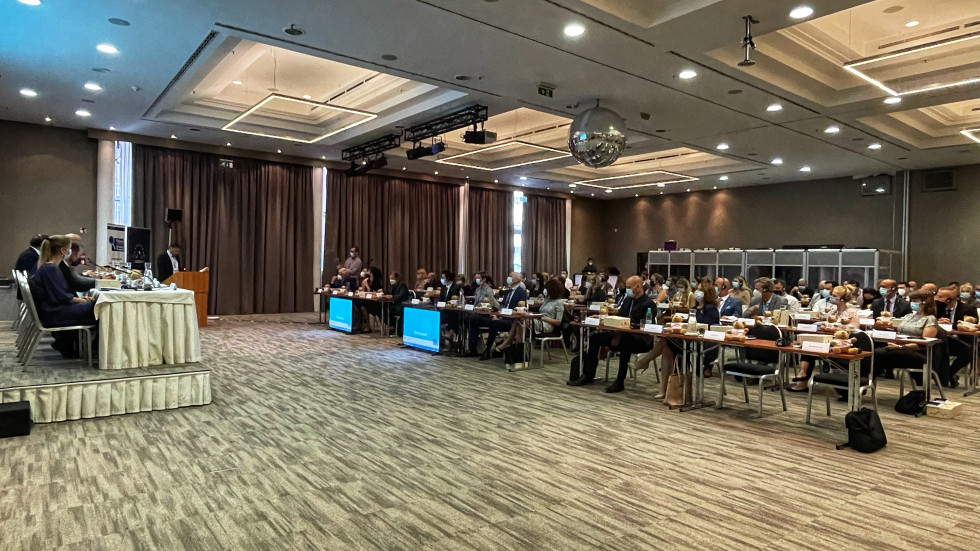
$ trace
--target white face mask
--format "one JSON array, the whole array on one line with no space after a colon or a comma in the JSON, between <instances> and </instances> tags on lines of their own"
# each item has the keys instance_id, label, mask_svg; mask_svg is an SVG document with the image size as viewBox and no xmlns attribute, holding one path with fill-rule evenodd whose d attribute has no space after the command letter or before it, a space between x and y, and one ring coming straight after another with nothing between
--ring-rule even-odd
<instances>
[{"instance_id":1,"label":"white face mask","mask_svg":"<svg viewBox=\"0 0 980 551\"><path fill-rule=\"evenodd\" d=\"M739 289L740 287L740 282L738 281L733 281L732 284L732 288L735 289Z\"/></svg>"},{"instance_id":2,"label":"white face mask","mask_svg":"<svg viewBox=\"0 0 980 551\"><path fill-rule=\"evenodd\" d=\"M513 283L513 279L510 275L506 278L506 282L508 285L512 285Z\"/></svg>"},{"instance_id":3,"label":"white face mask","mask_svg":"<svg viewBox=\"0 0 980 551\"><path fill-rule=\"evenodd\" d=\"M352 259L355 255L355 252L350 252L349 254Z\"/></svg>"},{"instance_id":4,"label":"white face mask","mask_svg":"<svg viewBox=\"0 0 980 551\"><path fill-rule=\"evenodd\" d=\"M753 292L753 298L759 298L763 295L762 294L758 289L754 289Z\"/></svg>"},{"instance_id":5,"label":"white face mask","mask_svg":"<svg viewBox=\"0 0 980 551\"><path fill-rule=\"evenodd\" d=\"M548 295L547 289L546 288L543 292L543 296L547 297Z\"/></svg>"},{"instance_id":6,"label":"white face mask","mask_svg":"<svg viewBox=\"0 0 980 551\"><path fill-rule=\"evenodd\" d=\"M71 256L71 252L70 248L68 249L62 250L62 252L63 256L67 259L68 258Z\"/></svg>"},{"instance_id":7,"label":"white face mask","mask_svg":"<svg viewBox=\"0 0 980 551\"><path fill-rule=\"evenodd\" d=\"M908 291L904 288L899 288L897 292L899 296L903 297L906 296L907 292Z\"/></svg>"},{"instance_id":8,"label":"white face mask","mask_svg":"<svg viewBox=\"0 0 980 551\"><path fill-rule=\"evenodd\" d=\"M396 284L396 280L394 279L389 279L389 281L390 285L394 286Z\"/></svg>"}]
</instances>

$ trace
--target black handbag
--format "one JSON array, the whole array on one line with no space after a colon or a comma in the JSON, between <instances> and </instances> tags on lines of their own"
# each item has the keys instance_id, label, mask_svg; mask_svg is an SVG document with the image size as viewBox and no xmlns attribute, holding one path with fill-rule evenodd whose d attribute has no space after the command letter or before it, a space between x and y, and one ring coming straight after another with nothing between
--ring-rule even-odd
<instances>
[{"instance_id":1,"label":"black handbag","mask_svg":"<svg viewBox=\"0 0 980 551\"><path fill-rule=\"evenodd\" d=\"M887 440L880 419L876 411L868 408L863 408L858 411L848 413L845 417L845 423L848 433L848 443L837 446L837 450L849 446L859 452L872 453L887 445Z\"/></svg>"},{"instance_id":2,"label":"black handbag","mask_svg":"<svg viewBox=\"0 0 980 551\"><path fill-rule=\"evenodd\" d=\"M514 343L504 350L504 354L505 364L520 364L525 362L525 351L523 343Z\"/></svg>"},{"instance_id":3,"label":"black handbag","mask_svg":"<svg viewBox=\"0 0 980 551\"><path fill-rule=\"evenodd\" d=\"M581 376L580 356L576 356L571 360L570 365L569 376L568 380L573 382L579 380Z\"/></svg>"},{"instance_id":4,"label":"black handbag","mask_svg":"<svg viewBox=\"0 0 980 551\"><path fill-rule=\"evenodd\" d=\"M925 390L913 390L900 398L896 403L894 407L895 411L903 414L912 415L916 415L922 412L925 406Z\"/></svg>"}]
</instances>

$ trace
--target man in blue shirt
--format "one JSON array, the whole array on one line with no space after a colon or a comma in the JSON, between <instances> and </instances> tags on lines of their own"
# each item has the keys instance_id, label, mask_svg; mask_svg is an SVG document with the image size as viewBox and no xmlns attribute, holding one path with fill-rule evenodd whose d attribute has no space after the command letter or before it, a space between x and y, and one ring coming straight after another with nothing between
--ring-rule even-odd
<instances>
[{"instance_id":1,"label":"man in blue shirt","mask_svg":"<svg viewBox=\"0 0 980 551\"><path fill-rule=\"evenodd\" d=\"M522 301L526 303L528 296L527 291L522 282L522 277L520 273L513 272L506 278L506 285L511 289L505 295L501 297L500 304L501 309L512 309L518 306ZM480 358L481 362L490 359L494 343L499 332L509 332L513 321L510 319L497 319L490 322L489 333L485 349Z\"/></svg>"},{"instance_id":2,"label":"man in blue shirt","mask_svg":"<svg viewBox=\"0 0 980 551\"><path fill-rule=\"evenodd\" d=\"M714 283L718 292L719 302L719 316L723 317L728 316L742 317L743 305L740 300L730 294L731 285L728 279L718 277Z\"/></svg>"}]
</instances>

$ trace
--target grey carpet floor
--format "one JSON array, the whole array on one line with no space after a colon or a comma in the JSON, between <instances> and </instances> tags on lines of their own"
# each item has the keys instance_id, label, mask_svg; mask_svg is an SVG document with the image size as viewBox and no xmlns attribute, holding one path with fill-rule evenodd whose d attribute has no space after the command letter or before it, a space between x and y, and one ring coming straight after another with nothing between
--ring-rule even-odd
<instances>
[{"instance_id":1,"label":"grey carpet floor","mask_svg":"<svg viewBox=\"0 0 980 551\"><path fill-rule=\"evenodd\" d=\"M203 407L38 426L30 437L0 440L0 549L254 549L405 550L876 549L975 549L980 525L979 396L965 399L965 414L957 420L918 419L893 413L898 386L886 380L879 398L889 445L873 456L833 449L843 438L844 405L834 402L831 418L817 411L816 426L804 425L805 395L789 395L789 412L779 410L777 394L766 394L766 416L755 418L755 404L742 404L733 391L725 408L678 413L653 401L653 374L642 374L637 389L606 396L599 385L583 389L564 386L567 370L560 354L543 370L507 374L500 363L438 357L396 346L396 342L339 334L308 323L315 315L223 319L201 332L205 366L212 369L213 404ZM711 379L707 389L714 396L718 379Z\"/></svg>"}]
</instances>

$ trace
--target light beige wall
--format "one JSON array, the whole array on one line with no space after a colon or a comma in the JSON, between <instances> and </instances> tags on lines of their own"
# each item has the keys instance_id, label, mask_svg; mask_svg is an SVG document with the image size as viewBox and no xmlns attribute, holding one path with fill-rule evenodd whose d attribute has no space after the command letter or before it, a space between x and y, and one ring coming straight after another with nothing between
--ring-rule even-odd
<instances>
[{"instance_id":1,"label":"light beige wall","mask_svg":"<svg viewBox=\"0 0 980 551\"><path fill-rule=\"evenodd\" d=\"M87 228L88 234L83 236L86 242L95 240L96 208L96 140L89 139L83 131L5 121L0 121L0 236L0 256L7 278L19 253L27 247L30 237L37 233L61 234ZM94 257L96 247L93 241L86 244Z\"/></svg>"},{"instance_id":2,"label":"light beige wall","mask_svg":"<svg viewBox=\"0 0 980 551\"><path fill-rule=\"evenodd\" d=\"M571 244L569 257L571 273L578 273L585 264L588 257L593 257L596 265L603 268L609 265L613 257L603 248L605 202L599 200L575 197L571 202Z\"/></svg>"},{"instance_id":3,"label":"light beige wall","mask_svg":"<svg viewBox=\"0 0 980 551\"><path fill-rule=\"evenodd\" d=\"M957 190L949 192L921 193L922 171L913 171L911 175L911 196L909 244L910 248L909 263L910 277L920 282L930 280L943 284L953 281L977 283L980 279L980 164L956 167Z\"/></svg>"}]
</instances>

